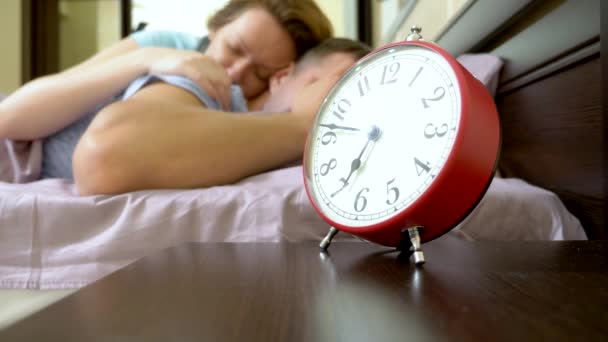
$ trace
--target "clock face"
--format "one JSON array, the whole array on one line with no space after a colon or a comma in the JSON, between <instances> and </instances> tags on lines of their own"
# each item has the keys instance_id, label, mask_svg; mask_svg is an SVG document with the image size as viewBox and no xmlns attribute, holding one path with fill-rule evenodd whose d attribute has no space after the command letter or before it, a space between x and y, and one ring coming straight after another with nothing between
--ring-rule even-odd
<instances>
[{"instance_id":1,"label":"clock face","mask_svg":"<svg viewBox=\"0 0 608 342\"><path fill-rule=\"evenodd\" d=\"M450 65L441 55L425 47L405 44L392 46L370 55L350 70L334 88L322 105L313 127L307 144L305 166L308 191L317 208L329 219L337 224L352 227L367 227L387 220L406 210L427 190L441 171L453 147L459 129L461 106L459 83Z\"/></svg>"}]
</instances>

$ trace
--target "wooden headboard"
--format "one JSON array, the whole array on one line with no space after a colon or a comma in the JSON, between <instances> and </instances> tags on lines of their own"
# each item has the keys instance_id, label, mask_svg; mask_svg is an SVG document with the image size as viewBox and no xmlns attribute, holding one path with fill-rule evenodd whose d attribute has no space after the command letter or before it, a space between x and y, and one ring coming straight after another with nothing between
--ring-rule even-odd
<instances>
[{"instance_id":1,"label":"wooden headboard","mask_svg":"<svg viewBox=\"0 0 608 342\"><path fill-rule=\"evenodd\" d=\"M556 193L570 212L580 220L590 239L608 239L608 233L604 225L604 198L602 83L602 64L600 56L600 0L595 0L518 1L524 4L491 31L466 47L468 52L489 52L499 56L505 61L496 99L502 126L502 145L499 169L503 177L517 177Z\"/></svg>"},{"instance_id":2,"label":"wooden headboard","mask_svg":"<svg viewBox=\"0 0 608 342\"><path fill-rule=\"evenodd\" d=\"M608 238L604 227L603 160L601 94L601 67L598 53L578 61L526 85L498 93L497 104L501 117L503 140L499 170L504 177L518 177L557 193L571 213L578 217L590 238Z\"/></svg>"}]
</instances>

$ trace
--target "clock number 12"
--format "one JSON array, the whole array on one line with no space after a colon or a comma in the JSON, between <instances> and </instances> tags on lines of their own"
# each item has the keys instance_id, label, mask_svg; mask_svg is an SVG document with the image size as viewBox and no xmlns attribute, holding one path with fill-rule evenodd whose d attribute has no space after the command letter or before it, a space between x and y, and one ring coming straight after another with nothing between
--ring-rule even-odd
<instances>
[{"instance_id":1,"label":"clock number 12","mask_svg":"<svg viewBox=\"0 0 608 342\"><path fill-rule=\"evenodd\" d=\"M398 78L398 74L400 69L400 62L393 62L392 64L383 66L382 76L381 78L380 85L384 85L393 83L397 82ZM371 89L368 77L365 74L358 82L358 88L360 96L362 97L368 93Z\"/></svg>"},{"instance_id":2,"label":"clock number 12","mask_svg":"<svg viewBox=\"0 0 608 342\"><path fill-rule=\"evenodd\" d=\"M400 64L399 62L395 62L390 65L390 68L388 65L384 65L381 82L379 83L382 85L394 83L396 82L398 78L397 75L400 69ZM387 70L388 71L393 74L387 79L386 77L387 75Z\"/></svg>"}]
</instances>

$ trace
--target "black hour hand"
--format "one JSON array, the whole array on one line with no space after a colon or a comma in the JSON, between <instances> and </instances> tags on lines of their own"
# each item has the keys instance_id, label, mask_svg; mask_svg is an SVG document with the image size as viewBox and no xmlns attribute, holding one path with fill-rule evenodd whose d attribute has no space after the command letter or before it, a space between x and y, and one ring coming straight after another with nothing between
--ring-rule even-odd
<instances>
[{"instance_id":1,"label":"black hour hand","mask_svg":"<svg viewBox=\"0 0 608 342\"><path fill-rule=\"evenodd\" d=\"M355 171L358 170L361 165L361 161L360 158L357 158L352 161L351 165L351 169L349 174L346 179L344 178L340 178L340 182L344 182L341 188L332 194L331 193L331 197L333 197L338 193L344 189L349 183L348 182ZM365 146L363 150L364 152L365 148Z\"/></svg>"}]
</instances>

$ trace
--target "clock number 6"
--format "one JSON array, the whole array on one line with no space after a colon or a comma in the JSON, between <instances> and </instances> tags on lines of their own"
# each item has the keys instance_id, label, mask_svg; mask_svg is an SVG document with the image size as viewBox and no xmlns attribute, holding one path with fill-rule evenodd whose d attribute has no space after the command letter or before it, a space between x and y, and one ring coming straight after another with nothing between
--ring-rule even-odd
<instances>
[{"instance_id":1,"label":"clock number 6","mask_svg":"<svg viewBox=\"0 0 608 342\"><path fill-rule=\"evenodd\" d=\"M437 87L434 91L434 95L437 95L433 98L422 98L421 100L425 109L430 107L427 102L428 101L438 101L442 99L444 97L445 93L445 89L442 87Z\"/></svg>"},{"instance_id":2,"label":"clock number 6","mask_svg":"<svg viewBox=\"0 0 608 342\"><path fill-rule=\"evenodd\" d=\"M329 162L322 165L320 169L320 173L322 176L326 176L329 172L330 170L335 169L335 168L337 165L337 160L334 158L329 161Z\"/></svg>"},{"instance_id":3,"label":"clock number 6","mask_svg":"<svg viewBox=\"0 0 608 342\"><path fill-rule=\"evenodd\" d=\"M389 205L391 205L397 202L400 193L399 192L398 188L394 187L389 187L395 180L395 178L387 182L387 198L386 203ZM392 191L393 194L394 192L394 198L392 201L389 199Z\"/></svg>"},{"instance_id":4,"label":"clock number 6","mask_svg":"<svg viewBox=\"0 0 608 342\"><path fill-rule=\"evenodd\" d=\"M367 199L363 195L363 191L369 192L369 188L363 188L357 195L355 199L354 205L354 209L358 212L362 212L366 207L367 203Z\"/></svg>"},{"instance_id":5,"label":"clock number 6","mask_svg":"<svg viewBox=\"0 0 608 342\"><path fill-rule=\"evenodd\" d=\"M448 131L448 125L444 123L439 127L443 130L439 131L437 127L433 127L435 126L431 123L430 123L425 126L424 132L424 136L429 139L430 139L436 136L437 137L442 137L446 135ZM429 132L429 127L431 132L430 134Z\"/></svg>"}]
</instances>

